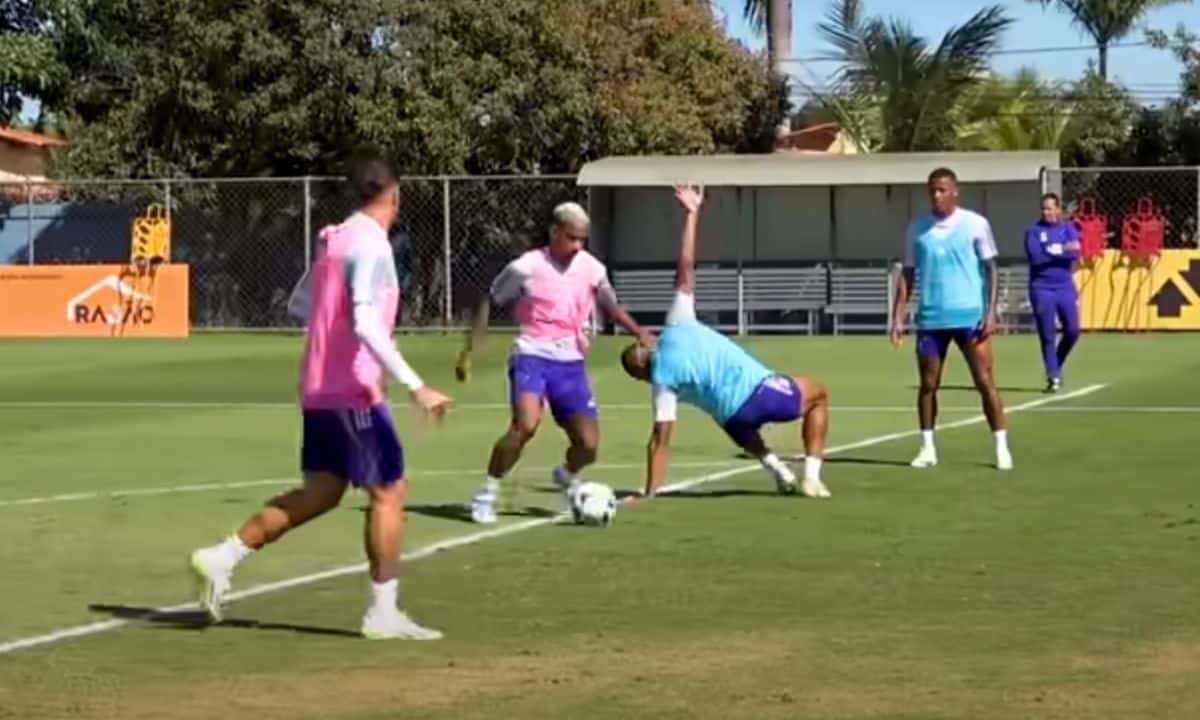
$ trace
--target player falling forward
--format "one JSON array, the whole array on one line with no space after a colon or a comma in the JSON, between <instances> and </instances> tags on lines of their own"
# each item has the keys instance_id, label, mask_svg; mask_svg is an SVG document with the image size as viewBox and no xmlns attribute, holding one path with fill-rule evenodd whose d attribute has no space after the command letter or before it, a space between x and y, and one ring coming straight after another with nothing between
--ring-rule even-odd
<instances>
[{"instance_id":1,"label":"player falling forward","mask_svg":"<svg viewBox=\"0 0 1200 720\"><path fill-rule=\"evenodd\" d=\"M484 484L469 502L473 521L488 524L496 522L495 505L502 478L516 465L526 444L534 437L541 420L544 401L570 441L563 464L553 469L552 480L567 492L579 482L579 473L596 459L599 436L596 404L584 363L588 344L586 326L595 303L619 324L648 345L654 342L653 336L638 325L620 305L601 262L584 249L590 223L586 212L577 203L563 203L554 209L548 244L526 252L507 266L494 280L488 296L482 301L465 348L458 360L457 373L460 380L468 378L471 349L483 339L492 302L502 306L516 301L520 333L513 346L508 369L509 388L512 411L510 425L493 447Z\"/></svg>"},{"instance_id":2,"label":"player falling forward","mask_svg":"<svg viewBox=\"0 0 1200 720\"><path fill-rule=\"evenodd\" d=\"M790 468L767 448L759 430L766 424L789 422L803 417L802 433L806 454L800 491L808 497L827 498L831 495L820 479L828 422L827 394L823 384L812 378L774 373L729 338L699 322L694 309L695 247L699 212L703 202L703 189L681 186L675 193L686 214L675 278L676 295L655 351L637 344L626 347L620 359L626 372L636 380L652 383L653 428L648 447L647 475L644 493L648 498L658 490L666 475L669 446L675 421L678 399L702 408L720 425L739 447L755 457L774 475L778 491L787 494L796 493L796 479Z\"/></svg>"},{"instance_id":3,"label":"player falling forward","mask_svg":"<svg viewBox=\"0 0 1200 720\"><path fill-rule=\"evenodd\" d=\"M440 420L451 399L424 384L397 350L391 338L399 297L397 274L387 234L398 212L399 190L394 171L380 157L363 156L352 162L350 181L361 208L341 224L321 230L318 257L294 295L288 309L307 320L306 342L300 379L303 431L301 456L302 486L273 498L234 535L216 545L194 551L190 560L201 589L201 602L215 621L221 618L221 599L229 589L234 568L254 551L338 505L348 484L365 489L371 501L365 536L373 596L360 628L367 638L437 639L442 633L419 625L397 608L397 574L407 492L403 452L385 394L384 368L409 390L412 400L427 414Z\"/></svg>"},{"instance_id":4,"label":"player falling forward","mask_svg":"<svg viewBox=\"0 0 1200 720\"><path fill-rule=\"evenodd\" d=\"M904 268L897 285L892 322L891 341L896 348L902 343L907 306L915 278L920 277L916 349L920 383L918 407L922 446L911 466L922 469L938 464L934 436L937 411L937 392L941 382L945 358L951 341L959 347L967 363L994 436L997 469L1012 470L1013 459L1007 443L1003 405L993 377L993 358L990 339L996 328L996 304L998 293L996 265L997 251L990 224L982 215L958 207L958 177L950 169L938 168L930 174L927 185L932 208L930 213L911 222L907 231Z\"/></svg>"}]
</instances>

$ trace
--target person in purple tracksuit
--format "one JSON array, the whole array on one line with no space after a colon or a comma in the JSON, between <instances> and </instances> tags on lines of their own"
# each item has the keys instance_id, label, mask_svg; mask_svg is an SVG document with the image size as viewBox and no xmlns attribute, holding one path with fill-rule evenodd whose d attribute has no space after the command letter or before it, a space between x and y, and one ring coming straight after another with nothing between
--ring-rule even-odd
<instances>
[{"instance_id":1,"label":"person in purple tracksuit","mask_svg":"<svg viewBox=\"0 0 1200 720\"><path fill-rule=\"evenodd\" d=\"M1046 392L1057 392L1062 386L1062 367L1080 336L1079 299L1073 276L1073 266L1080 256L1080 238L1073 223L1063 220L1059 197L1053 193L1046 193L1041 200L1041 219L1029 227L1025 233L1025 249L1030 268L1030 297L1035 317L1047 379ZM1062 336L1056 345L1056 321L1061 324Z\"/></svg>"}]
</instances>

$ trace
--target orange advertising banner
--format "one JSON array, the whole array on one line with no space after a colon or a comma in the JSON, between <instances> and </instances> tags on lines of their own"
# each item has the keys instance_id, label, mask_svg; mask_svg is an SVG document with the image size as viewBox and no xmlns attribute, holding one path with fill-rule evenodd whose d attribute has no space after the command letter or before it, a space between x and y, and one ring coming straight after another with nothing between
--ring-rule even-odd
<instances>
[{"instance_id":1,"label":"orange advertising banner","mask_svg":"<svg viewBox=\"0 0 1200 720\"><path fill-rule=\"evenodd\" d=\"M163 264L153 273L140 273L126 265L68 265L0 266L0 337L138 337L183 338L189 335L189 267L185 264Z\"/></svg>"}]
</instances>

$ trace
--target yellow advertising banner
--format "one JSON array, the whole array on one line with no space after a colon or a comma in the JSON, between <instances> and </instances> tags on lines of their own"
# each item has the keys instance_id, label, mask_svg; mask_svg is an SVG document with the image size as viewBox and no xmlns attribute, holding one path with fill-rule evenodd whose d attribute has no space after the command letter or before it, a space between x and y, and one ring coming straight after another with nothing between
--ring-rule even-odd
<instances>
[{"instance_id":1,"label":"yellow advertising banner","mask_svg":"<svg viewBox=\"0 0 1200 720\"><path fill-rule=\"evenodd\" d=\"M1074 276L1080 295L1081 325L1086 330L1200 330L1200 250L1164 250L1160 256L1148 262L1133 261L1116 250L1109 250L1093 262L1080 265Z\"/></svg>"},{"instance_id":2,"label":"yellow advertising banner","mask_svg":"<svg viewBox=\"0 0 1200 720\"><path fill-rule=\"evenodd\" d=\"M183 264L162 264L153 272L120 265L59 265L3 266L0 270L0 337L146 337L181 338L189 335L189 268Z\"/></svg>"}]
</instances>

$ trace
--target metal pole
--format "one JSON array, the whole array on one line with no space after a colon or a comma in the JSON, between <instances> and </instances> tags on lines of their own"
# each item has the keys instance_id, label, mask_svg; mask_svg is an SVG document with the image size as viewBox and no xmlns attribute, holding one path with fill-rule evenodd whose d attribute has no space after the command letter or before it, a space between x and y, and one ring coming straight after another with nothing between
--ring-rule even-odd
<instances>
[{"instance_id":1,"label":"metal pole","mask_svg":"<svg viewBox=\"0 0 1200 720\"><path fill-rule=\"evenodd\" d=\"M27 180L26 183L26 208L27 230L27 260L29 265L35 265L35 242L33 230L33 190L32 182Z\"/></svg>"},{"instance_id":2,"label":"metal pole","mask_svg":"<svg viewBox=\"0 0 1200 720\"><path fill-rule=\"evenodd\" d=\"M451 241L451 208L450 181L449 177L443 177L443 232L444 298L443 319L446 329L450 328L452 324L452 277L451 260L452 256Z\"/></svg>"},{"instance_id":3,"label":"metal pole","mask_svg":"<svg viewBox=\"0 0 1200 720\"><path fill-rule=\"evenodd\" d=\"M169 179L165 181L165 212L168 223L171 223L173 212L173 206L172 187Z\"/></svg>"},{"instance_id":4,"label":"metal pole","mask_svg":"<svg viewBox=\"0 0 1200 720\"><path fill-rule=\"evenodd\" d=\"M1193 241L1196 247L1200 248L1200 167L1196 167L1197 179L1196 217L1193 229L1194 233Z\"/></svg>"},{"instance_id":5,"label":"metal pole","mask_svg":"<svg viewBox=\"0 0 1200 720\"><path fill-rule=\"evenodd\" d=\"M311 185L311 177L307 176L303 178L303 227L304 239L303 243L304 251L304 267L306 272L310 269L312 252L311 244L312 240L312 219L311 214L312 208Z\"/></svg>"},{"instance_id":6,"label":"metal pole","mask_svg":"<svg viewBox=\"0 0 1200 720\"><path fill-rule=\"evenodd\" d=\"M737 334L743 337L746 333L743 264L743 242L739 239L737 243L737 294L736 298L737 314ZM744 195L744 188L738 187L738 225L743 221ZM752 230L752 237L757 232L756 219L754 211L752 208L751 224ZM753 193L751 197L756 208L756 190L752 188L748 191Z\"/></svg>"}]
</instances>

